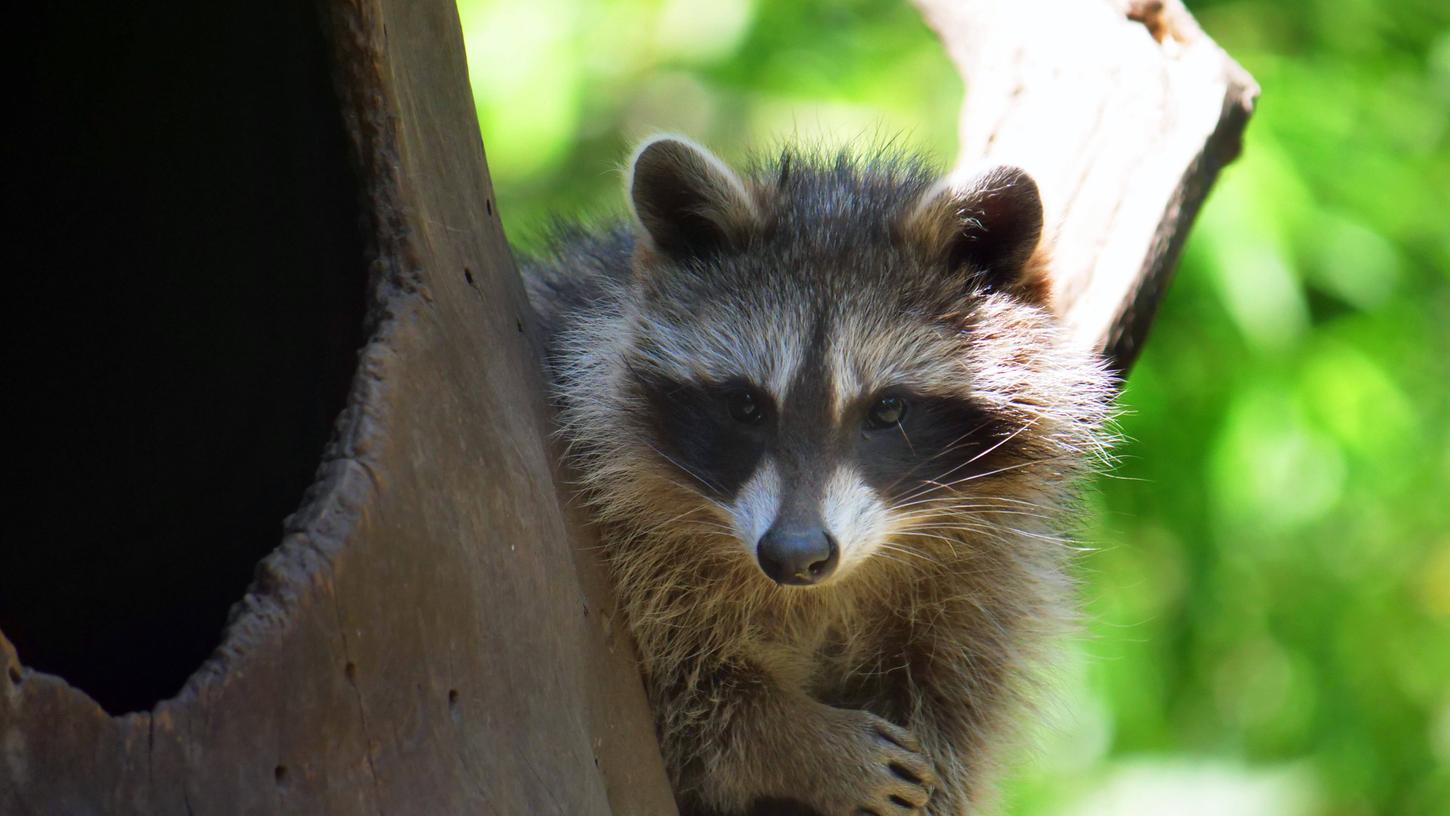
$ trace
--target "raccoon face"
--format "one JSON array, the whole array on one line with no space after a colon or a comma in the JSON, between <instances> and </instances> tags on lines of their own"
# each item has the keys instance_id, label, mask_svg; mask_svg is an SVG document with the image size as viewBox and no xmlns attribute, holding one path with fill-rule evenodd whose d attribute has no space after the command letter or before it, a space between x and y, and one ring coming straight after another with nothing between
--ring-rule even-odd
<instances>
[{"instance_id":1,"label":"raccoon face","mask_svg":"<svg viewBox=\"0 0 1450 816\"><path fill-rule=\"evenodd\" d=\"M1003 463L1004 425L986 409L961 396L929 388L925 380L895 382L841 398L825 355L801 360L787 390L781 395L745 379L677 378L657 372L642 374L635 384L646 408L641 418L653 451L727 517L732 532L769 578L784 585L813 585L855 568L880 550L896 547L891 540L910 523L913 508L927 511L937 493L981 476Z\"/></svg>"},{"instance_id":2,"label":"raccoon face","mask_svg":"<svg viewBox=\"0 0 1450 816\"><path fill-rule=\"evenodd\" d=\"M1048 401L1031 386L1044 362L1022 347L1054 345L1053 323L1041 305L1042 286L1025 269L1041 235L1042 215L1035 185L1021 170L998 168L961 187L933 186L923 173L874 177L867 168L783 168L774 178L742 180L707 151L678 138L659 138L642 145L631 162L630 194L639 229L632 288L629 343L619 374L640 456L656 465L654 476L695 497L768 577L780 585L817 585L842 577L877 557L901 563L931 558L931 538L946 540L971 525L972 506L987 507L982 483L1051 453L1033 404Z\"/></svg>"}]
</instances>

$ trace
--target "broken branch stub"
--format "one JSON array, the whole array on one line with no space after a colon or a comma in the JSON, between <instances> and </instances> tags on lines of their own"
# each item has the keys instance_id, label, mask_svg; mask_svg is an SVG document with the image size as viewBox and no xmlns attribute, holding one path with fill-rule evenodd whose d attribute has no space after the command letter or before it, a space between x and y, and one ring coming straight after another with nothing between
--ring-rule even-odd
<instances>
[{"instance_id":1,"label":"broken branch stub","mask_svg":"<svg viewBox=\"0 0 1450 816\"><path fill-rule=\"evenodd\" d=\"M1258 93L1256 82L1203 32L1178 0L913 0L944 44L968 87L959 122L960 146L955 171L964 173L982 164L1015 164L1029 171L1042 189L1049 233L1053 238L1053 297L1074 339L1105 352L1114 368L1125 373L1136 357L1193 220L1219 170L1239 153L1241 135Z\"/></svg>"}]
</instances>

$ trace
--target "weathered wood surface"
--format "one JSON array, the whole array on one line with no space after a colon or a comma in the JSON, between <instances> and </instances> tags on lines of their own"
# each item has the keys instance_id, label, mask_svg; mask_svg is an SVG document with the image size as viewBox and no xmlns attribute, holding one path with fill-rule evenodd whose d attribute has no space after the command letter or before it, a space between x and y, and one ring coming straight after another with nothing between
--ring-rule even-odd
<instances>
[{"instance_id":1,"label":"weathered wood surface","mask_svg":"<svg viewBox=\"0 0 1450 816\"><path fill-rule=\"evenodd\" d=\"M1253 79L1204 34L1179 0L913 0L942 40L968 85L960 119L958 169L966 170L983 163L1009 163L1029 169L1042 190L1048 229L1055 233L1054 298L1071 332L1084 343L1104 350L1119 370L1126 371L1136 357L1193 220L1219 170L1239 152L1241 136L1259 89Z\"/></svg>"},{"instance_id":2,"label":"weathered wood surface","mask_svg":"<svg viewBox=\"0 0 1450 816\"><path fill-rule=\"evenodd\" d=\"M611 619L607 588L585 531L562 514L535 351L526 339L529 314L493 208L452 0L320 0L346 123L355 143L366 220L374 245L369 338L334 441L280 548L266 558L217 650L178 694L147 712L113 717L61 679L28 669L0 634L0 814L409 813L668 813L673 810L627 640ZM1058 304L1079 338L1108 350L1123 368L1133 360L1193 216L1219 168L1234 155L1255 91L1252 81L1217 49L1175 2L1132 9L1111 0L916 0L969 81L963 113L961 167L985 160L1020 163L1037 177L1058 230Z\"/></svg>"},{"instance_id":3,"label":"weathered wood surface","mask_svg":"<svg viewBox=\"0 0 1450 816\"><path fill-rule=\"evenodd\" d=\"M674 811L628 641L613 635L604 580L560 510L537 352L524 337L530 316L491 198L453 0L326 0L319 4L365 197L362 206L375 253L372 270L358 269L357 286L371 286L370 339L363 349L349 400L314 486L234 614L220 647L176 696L145 712L113 717L63 679L29 670L0 635L0 814L72 814L367 813L648 814Z\"/></svg>"}]
</instances>

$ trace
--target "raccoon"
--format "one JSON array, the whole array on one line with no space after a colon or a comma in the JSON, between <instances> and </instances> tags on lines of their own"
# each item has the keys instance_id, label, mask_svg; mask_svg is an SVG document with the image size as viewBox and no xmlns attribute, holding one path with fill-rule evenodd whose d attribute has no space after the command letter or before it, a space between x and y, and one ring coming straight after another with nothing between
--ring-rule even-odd
<instances>
[{"instance_id":1,"label":"raccoon","mask_svg":"<svg viewBox=\"0 0 1450 816\"><path fill-rule=\"evenodd\" d=\"M551 256L524 264L531 299L542 316L560 428L583 495L598 522L618 601L636 642L665 760L682 813L963 814L989 804L993 772L1041 659L1041 646L1069 619L1068 542L1062 537L1081 477L1103 458L1111 382L1099 358L1068 343L1048 304L1042 209L1036 185L1020 168L996 167L963 181L939 180L924 161L907 155L830 155L790 149L742 174L687 139L664 135L644 141L629 160L626 185L632 223L562 234Z\"/></svg>"}]
</instances>

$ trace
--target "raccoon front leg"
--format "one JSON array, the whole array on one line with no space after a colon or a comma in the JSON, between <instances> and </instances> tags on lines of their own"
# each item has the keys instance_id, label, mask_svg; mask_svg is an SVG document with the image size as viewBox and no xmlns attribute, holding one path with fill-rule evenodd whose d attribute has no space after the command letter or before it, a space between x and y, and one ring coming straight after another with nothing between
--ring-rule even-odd
<instances>
[{"instance_id":1,"label":"raccoon front leg","mask_svg":"<svg viewBox=\"0 0 1450 816\"><path fill-rule=\"evenodd\" d=\"M794 812L782 803L794 803L823 816L870 814L874 816L912 816L923 813L936 782L932 763L913 733L867 711L830 707L795 689L785 687L761 672L737 675L713 688L709 718L695 734L666 734L666 752L674 757L692 756L678 772L686 813L742 814L772 802L778 812Z\"/></svg>"},{"instance_id":2,"label":"raccoon front leg","mask_svg":"<svg viewBox=\"0 0 1450 816\"><path fill-rule=\"evenodd\" d=\"M979 805L975 795L980 788L979 774L970 757L970 750L963 741L935 722L930 723L922 721L923 748L931 753L938 783L924 811L927 816L966 816L977 813Z\"/></svg>"},{"instance_id":3,"label":"raccoon front leg","mask_svg":"<svg viewBox=\"0 0 1450 816\"><path fill-rule=\"evenodd\" d=\"M930 816L968 816L979 812L990 803L983 800L990 788L985 784L996 759L993 749L1003 738L998 721L1009 704L999 682L1000 673L992 672L990 677L983 677L971 667L939 665L917 672L903 695L908 701L904 718L932 760L937 782L932 796L924 812Z\"/></svg>"}]
</instances>

